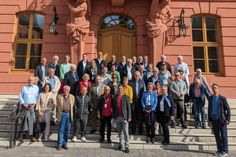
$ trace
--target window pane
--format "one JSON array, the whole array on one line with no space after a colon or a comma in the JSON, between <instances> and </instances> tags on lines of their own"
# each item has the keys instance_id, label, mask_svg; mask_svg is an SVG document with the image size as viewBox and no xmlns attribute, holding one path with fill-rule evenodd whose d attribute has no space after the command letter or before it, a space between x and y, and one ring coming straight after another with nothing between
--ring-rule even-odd
<instances>
[{"instance_id":1,"label":"window pane","mask_svg":"<svg viewBox=\"0 0 236 157\"><path fill-rule=\"evenodd\" d=\"M204 59L204 47L194 47L193 49L194 55L194 59Z\"/></svg>"},{"instance_id":2,"label":"window pane","mask_svg":"<svg viewBox=\"0 0 236 157\"><path fill-rule=\"evenodd\" d=\"M26 57L16 57L15 62L15 69L25 69L26 63Z\"/></svg>"},{"instance_id":3,"label":"window pane","mask_svg":"<svg viewBox=\"0 0 236 157\"><path fill-rule=\"evenodd\" d=\"M210 42L216 42L216 31L214 30L207 30L207 41Z\"/></svg>"},{"instance_id":4,"label":"window pane","mask_svg":"<svg viewBox=\"0 0 236 157\"><path fill-rule=\"evenodd\" d=\"M17 44L16 47L16 56L17 56L21 55L26 56L27 52L27 44Z\"/></svg>"},{"instance_id":5,"label":"window pane","mask_svg":"<svg viewBox=\"0 0 236 157\"><path fill-rule=\"evenodd\" d=\"M202 28L202 17L195 17L193 18L192 19L192 28Z\"/></svg>"},{"instance_id":6,"label":"window pane","mask_svg":"<svg viewBox=\"0 0 236 157\"><path fill-rule=\"evenodd\" d=\"M41 56L42 48L42 44L32 44L31 47L31 56Z\"/></svg>"},{"instance_id":7,"label":"window pane","mask_svg":"<svg viewBox=\"0 0 236 157\"><path fill-rule=\"evenodd\" d=\"M41 57L31 57L30 59L30 63L29 68L31 69L35 69L36 67L36 66L40 64Z\"/></svg>"},{"instance_id":8,"label":"window pane","mask_svg":"<svg viewBox=\"0 0 236 157\"><path fill-rule=\"evenodd\" d=\"M18 33L17 37L20 38L28 38L29 28L29 23L30 15L26 13L22 14L20 14L19 17Z\"/></svg>"},{"instance_id":9,"label":"window pane","mask_svg":"<svg viewBox=\"0 0 236 157\"><path fill-rule=\"evenodd\" d=\"M44 20L44 16L39 14L34 14L33 17L33 27L32 38L37 39L41 39L43 38L43 34Z\"/></svg>"},{"instance_id":10,"label":"window pane","mask_svg":"<svg viewBox=\"0 0 236 157\"><path fill-rule=\"evenodd\" d=\"M216 18L212 17L206 17L206 28L209 29L217 29L217 25Z\"/></svg>"},{"instance_id":11,"label":"window pane","mask_svg":"<svg viewBox=\"0 0 236 157\"><path fill-rule=\"evenodd\" d=\"M205 61L203 60L194 60L194 66L195 72L197 68L201 68L203 73L204 71L205 73Z\"/></svg>"},{"instance_id":12,"label":"window pane","mask_svg":"<svg viewBox=\"0 0 236 157\"><path fill-rule=\"evenodd\" d=\"M216 73L214 72L219 72L219 67L218 60L209 60L209 72L211 72Z\"/></svg>"},{"instance_id":13,"label":"window pane","mask_svg":"<svg viewBox=\"0 0 236 157\"><path fill-rule=\"evenodd\" d=\"M203 41L203 34L202 30L194 30L192 31L193 41Z\"/></svg>"},{"instance_id":14,"label":"window pane","mask_svg":"<svg viewBox=\"0 0 236 157\"><path fill-rule=\"evenodd\" d=\"M217 48L218 47L208 47L208 58L211 59L218 59Z\"/></svg>"}]
</instances>

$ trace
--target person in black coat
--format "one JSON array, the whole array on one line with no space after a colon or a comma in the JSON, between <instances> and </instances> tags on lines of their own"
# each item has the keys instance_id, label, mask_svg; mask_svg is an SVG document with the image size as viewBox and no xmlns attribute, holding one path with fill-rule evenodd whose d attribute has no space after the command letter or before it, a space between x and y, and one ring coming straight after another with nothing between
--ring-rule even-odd
<instances>
[{"instance_id":1,"label":"person in black coat","mask_svg":"<svg viewBox=\"0 0 236 157\"><path fill-rule=\"evenodd\" d=\"M132 60L131 59L127 59L127 63L126 64L122 69L121 73L119 74L121 74L121 78L126 77L127 77L129 81L131 81L135 78L134 77L136 70L134 66L132 64Z\"/></svg>"},{"instance_id":2,"label":"person in black coat","mask_svg":"<svg viewBox=\"0 0 236 157\"><path fill-rule=\"evenodd\" d=\"M213 95L209 97L208 116L208 121L209 126L213 128L213 132L215 136L217 147L217 152L213 155L220 156L227 156L228 152L228 143L227 126L230 122L231 113L229 103L228 105L227 99L223 96L219 94L219 85L215 84L213 84L212 87Z\"/></svg>"},{"instance_id":3,"label":"person in black coat","mask_svg":"<svg viewBox=\"0 0 236 157\"><path fill-rule=\"evenodd\" d=\"M48 72L49 68L47 64L47 59L44 57L42 57L41 62L39 65L38 64L35 70L34 76L37 77L38 77L39 80L38 85L41 90L42 88L42 86L46 76L48 76Z\"/></svg>"},{"instance_id":4,"label":"person in black coat","mask_svg":"<svg viewBox=\"0 0 236 157\"><path fill-rule=\"evenodd\" d=\"M160 123L163 130L164 141L163 139L162 143L164 145L168 145L170 141L170 138L168 125L170 120L173 119L174 119L175 105L173 100L171 96L168 95L168 87L164 86L160 89L162 90L162 95L158 96L158 101L157 110L156 115L157 113L156 119L158 123Z\"/></svg>"},{"instance_id":5,"label":"person in black coat","mask_svg":"<svg viewBox=\"0 0 236 157\"><path fill-rule=\"evenodd\" d=\"M119 64L116 60L116 56L114 55L111 56L111 61L109 61L107 65L108 71L111 71L112 64L113 65L117 66L116 67L116 71L119 71Z\"/></svg>"},{"instance_id":6,"label":"person in black coat","mask_svg":"<svg viewBox=\"0 0 236 157\"><path fill-rule=\"evenodd\" d=\"M111 90L109 86L105 86L104 89L104 94L103 94L99 97L98 104L98 119L99 119L101 124L100 127L100 135L101 137L99 141L101 143L105 142L104 141L105 129L105 125L107 125L107 142L110 143L111 143L111 128L112 110L112 106L114 99L114 97L110 94L110 90Z\"/></svg>"},{"instance_id":7,"label":"person in black coat","mask_svg":"<svg viewBox=\"0 0 236 157\"><path fill-rule=\"evenodd\" d=\"M78 63L77 70L78 75L80 80L82 80L83 75L86 73L88 73L89 69L89 61L87 59L87 55L85 54L83 54L83 59Z\"/></svg>"},{"instance_id":8,"label":"person in black coat","mask_svg":"<svg viewBox=\"0 0 236 157\"><path fill-rule=\"evenodd\" d=\"M94 59L96 63L98 71L98 75L100 75L102 72L103 67L107 66L106 65L106 63L104 59L103 60L103 56L102 52L99 52L98 54L98 58Z\"/></svg>"},{"instance_id":9,"label":"person in black coat","mask_svg":"<svg viewBox=\"0 0 236 157\"><path fill-rule=\"evenodd\" d=\"M65 74L64 80L64 84L70 86L70 93L75 96L77 95L78 91L79 87L78 89L79 83L79 79L78 75L76 71L76 65L72 65L70 71Z\"/></svg>"},{"instance_id":10,"label":"person in black coat","mask_svg":"<svg viewBox=\"0 0 236 157\"><path fill-rule=\"evenodd\" d=\"M159 69L159 72L162 68L162 66L166 65L167 70L172 74L171 66L166 60L166 56L164 55L161 56L161 61L157 63L156 67Z\"/></svg>"},{"instance_id":11,"label":"person in black coat","mask_svg":"<svg viewBox=\"0 0 236 157\"><path fill-rule=\"evenodd\" d=\"M60 79L60 68L59 57L56 55L54 55L53 58L53 62L49 64L49 68L53 68L55 71L55 75L59 77Z\"/></svg>"}]
</instances>

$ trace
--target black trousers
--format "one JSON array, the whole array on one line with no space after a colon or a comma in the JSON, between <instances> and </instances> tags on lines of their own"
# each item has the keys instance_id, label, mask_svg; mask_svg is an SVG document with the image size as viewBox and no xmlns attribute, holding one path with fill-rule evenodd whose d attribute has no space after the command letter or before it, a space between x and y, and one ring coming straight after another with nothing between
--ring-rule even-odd
<instances>
[{"instance_id":1,"label":"black trousers","mask_svg":"<svg viewBox=\"0 0 236 157\"><path fill-rule=\"evenodd\" d=\"M145 113L146 128L147 137L152 138L156 137L155 136L155 115L153 111L149 113Z\"/></svg>"},{"instance_id":2,"label":"black trousers","mask_svg":"<svg viewBox=\"0 0 236 157\"><path fill-rule=\"evenodd\" d=\"M111 138L110 139L111 135L111 118L113 117L109 116L103 116L100 120L101 125L100 126L100 132L101 140L104 140L105 130L105 125L107 125L107 140L110 140Z\"/></svg>"},{"instance_id":3,"label":"black trousers","mask_svg":"<svg viewBox=\"0 0 236 157\"><path fill-rule=\"evenodd\" d=\"M132 114L132 134L134 135L136 132L136 128L138 125L138 130L139 134L142 134L143 132L143 127L144 117L144 113L142 108L141 101L140 99L135 99L134 102L134 112L133 110L134 114Z\"/></svg>"},{"instance_id":4,"label":"black trousers","mask_svg":"<svg viewBox=\"0 0 236 157\"><path fill-rule=\"evenodd\" d=\"M170 117L166 116L165 116L163 112L158 112L160 120L159 121L163 130L163 132L164 142L168 142L169 144L170 140L170 137L168 125L169 125L169 121Z\"/></svg>"}]
</instances>

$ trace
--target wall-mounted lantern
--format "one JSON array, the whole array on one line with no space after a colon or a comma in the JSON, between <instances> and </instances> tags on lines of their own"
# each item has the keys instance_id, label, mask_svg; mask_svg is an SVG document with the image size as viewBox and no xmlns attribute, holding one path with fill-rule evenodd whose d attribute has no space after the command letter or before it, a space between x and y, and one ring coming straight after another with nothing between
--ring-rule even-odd
<instances>
[{"instance_id":1,"label":"wall-mounted lantern","mask_svg":"<svg viewBox=\"0 0 236 157\"><path fill-rule=\"evenodd\" d=\"M49 27L49 33L52 34L57 35L58 33L56 30L57 22L59 19L56 11L56 7L54 5L53 11L52 20Z\"/></svg>"},{"instance_id":2,"label":"wall-mounted lantern","mask_svg":"<svg viewBox=\"0 0 236 157\"><path fill-rule=\"evenodd\" d=\"M178 20L177 21L179 29L179 34L180 38L181 36L185 37L187 34L187 27L184 20L185 20L185 15L184 17L185 11L186 10L182 9Z\"/></svg>"}]
</instances>

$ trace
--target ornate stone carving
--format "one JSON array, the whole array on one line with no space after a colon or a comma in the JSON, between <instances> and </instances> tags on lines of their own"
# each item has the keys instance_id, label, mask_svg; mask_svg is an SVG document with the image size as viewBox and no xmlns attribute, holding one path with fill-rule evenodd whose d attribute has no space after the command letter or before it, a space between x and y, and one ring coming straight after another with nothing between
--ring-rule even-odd
<instances>
[{"instance_id":1,"label":"ornate stone carving","mask_svg":"<svg viewBox=\"0 0 236 157\"><path fill-rule=\"evenodd\" d=\"M71 17L70 22L66 24L66 28L67 34L68 35L70 36L71 48L71 53L72 61L76 61L80 60L84 52L85 42L85 37L89 32L89 27L90 23L89 22L86 18L86 15L90 12L88 12L90 9L90 1L86 0L70 0L66 2L66 3L71 13Z\"/></svg>"},{"instance_id":2,"label":"ornate stone carving","mask_svg":"<svg viewBox=\"0 0 236 157\"><path fill-rule=\"evenodd\" d=\"M173 19L173 15L169 6L170 2L170 0L153 0L151 6L149 16L146 20L147 33L149 38L155 38L161 35L162 33L167 31L167 23L171 20Z\"/></svg>"},{"instance_id":3,"label":"ornate stone carving","mask_svg":"<svg viewBox=\"0 0 236 157\"><path fill-rule=\"evenodd\" d=\"M52 3L52 0L33 0L31 4L29 5L27 9L30 10L35 10L40 11L47 7L48 6Z\"/></svg>"}]
</instances>

